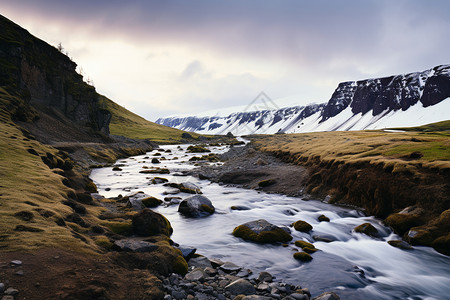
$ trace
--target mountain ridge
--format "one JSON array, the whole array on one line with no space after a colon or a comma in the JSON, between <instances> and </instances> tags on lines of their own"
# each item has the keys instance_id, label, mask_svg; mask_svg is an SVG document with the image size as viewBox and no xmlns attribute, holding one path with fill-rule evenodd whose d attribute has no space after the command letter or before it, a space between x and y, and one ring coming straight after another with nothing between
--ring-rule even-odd
<instances>
[{"instance_id":1,"label":"mountain ridge","mask_svg":"<svg viewBox=\"0 0 450 300\"><path fill-rule=\"evenodd\" d=\"M227 117L209 116L195 117L197 116L159 118L156 123L198 133L224 134L228 131L236 134L287 133L322 131L376 129L388 127L390 122L395 126L416 126L446 120L449 116L444 114L450 107L446 99L450 97L450 65L440 65L424 71L378 78L342 82L337 87L327 103L287 107L279 109L230 113ZM394 122L395 114L409 121L401 123ZM412 109L408 114L399 112L405 112Z\"/></svg>"}]
</instances>

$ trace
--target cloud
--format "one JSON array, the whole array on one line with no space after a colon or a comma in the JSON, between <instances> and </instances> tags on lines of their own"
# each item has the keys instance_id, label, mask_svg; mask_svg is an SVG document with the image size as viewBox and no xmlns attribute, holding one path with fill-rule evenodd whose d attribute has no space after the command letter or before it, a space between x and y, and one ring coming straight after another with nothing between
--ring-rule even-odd
<instances>
[{"instance_id":1,"label":"cloud","mask_svg":"<svg viewBox=\"0 0 450 300\"><path fill-rule=\"evenodd\" d=\"M282 1L260 0L237 1L181 0L155 1L133 0L128 1L106 0L93 1L23 0L1 0L1 12L52 44L62 41L66 49L95 81L98 89L109 93L114 100L128 107L138 107L139 112L154 119L161 113L169 113L230 105L237 105L254 98L263 89L273 98L299 94L304 96L302 101L326 102L339 82L423 70L448 61L447 51L450 47L450 17L450 1L386 0L324 0L310 1L286 0Z\"/></svg>"}]
</instances>

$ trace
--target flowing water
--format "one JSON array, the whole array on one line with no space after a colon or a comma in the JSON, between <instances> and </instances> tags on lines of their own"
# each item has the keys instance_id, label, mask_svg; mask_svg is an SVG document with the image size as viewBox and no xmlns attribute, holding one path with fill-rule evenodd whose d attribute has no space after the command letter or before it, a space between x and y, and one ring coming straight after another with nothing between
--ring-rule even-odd
<instances>
[{"instance_id":1,"label":"flowing water","mask_svg":"<svg viewBox=\"0 0 450 300\"><path fill-rule=\"evenodd\" d=\"M440 254L428 247L417 247L413 250L406 251L390 246L386 241L400 238L375 218L365 216L359 211L327 204L315 200L305 201L297 197L292 197L233 187L227 187L189 176L178 176L194 167L192 163L187 162L189 158L199 154L185 154L187 145L182 145L181 149L177 146L163 146L164 150L170 149L172 153L160 152L166 159L157 165L150 163L155 151L142 155L119 160L122 171L112 171L111 167L92 170L91 177L98 187L99 193L106 197L114 197L132 192L141 191L161 199L167 196L163 193L173 189L159 184L151 184L151 179L156 176L166 178L171 182L181 183L187 181L192 182L200 187L204 195L212 201L217 211L213 215L196 219L184 217L177 212L178 205L160 206L155 210L166 216L171 222L174 232L171 238L180 245L197 248L197 252L211 258L218 258L224 261L230 261L252 270L256 275L261 271L266 270L283 281L309 288L314 296L326 291L335 291L344 299L450 299L450 258ZM293 240L305 240L311 242L320 250L312 254L313 261L305 263L295 260L292 255L296 250L292 242L287 248L280 245L263 245L247 242L235 237L231 233L236 226L256 219L264 219L278 226L287 226L298 220L305 220L314 227L308 234L292 230ZM354 232L353 227L368 222L376 227L383 237L376 239ZM144 166L151 167L155 166L169 168L171 174L140 174ZM213 153L222 153L227 151L227 147L209 147ZM314 241L313 236L325 237L334 241L328 243L324 242ZM331 222L320 222L316 219L323 214L329 218ZM248 208L245 210L230 210L233 205ZM186 198L189 194L181 193L175 196Z\"/></svg>"}]
</instances>

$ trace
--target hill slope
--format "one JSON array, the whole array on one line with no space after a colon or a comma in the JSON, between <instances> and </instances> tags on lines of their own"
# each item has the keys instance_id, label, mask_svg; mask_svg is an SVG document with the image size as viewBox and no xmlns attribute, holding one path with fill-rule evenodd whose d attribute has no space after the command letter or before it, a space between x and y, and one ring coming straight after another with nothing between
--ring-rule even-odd
<instances>
[{"instance_id":1,"label":"hill slope","mask_svg":"<svg viewBox=\"0 0 450 300\"><path fill-rule=\"evenodd\" d=\"M185 131L165 126L151 122L135 114L104 96L100 96L100 105L111 113L112 117L109 125L110 133L114 135L119 135L134 139L148 139L155 142L167 144L178 143L183 141L188 142L188 139L182 137L182 135ZM201 135L198 134L191 134L192 137L197 138Z\"/></svg>"}]
</instances>

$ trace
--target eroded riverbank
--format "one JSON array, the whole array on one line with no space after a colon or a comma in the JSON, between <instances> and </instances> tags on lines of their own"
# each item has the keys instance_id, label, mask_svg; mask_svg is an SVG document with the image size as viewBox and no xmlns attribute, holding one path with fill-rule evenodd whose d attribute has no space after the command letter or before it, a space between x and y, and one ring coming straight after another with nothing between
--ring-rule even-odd
<instances>
[{"instance_id":1,"label":"eroded riverbank","mask_svg":"<svg viewBox=\"0 0 450 300\"><path fill-rule=\"evenodd\" d=\"M198 185L202 191L214 204L216 212L209 217L193 219L184 217L178 213L176 204L159 206L156 210L166 216L170 221L174 229L173 240L181 245L197 248L198 252L207 256L233 262L246 268L252 269L255 273L266 270L287 282L300 281L301 287L309 287L313 296L325 291L335 291L346 299L389 299L417 297L413 299L436 299L449 292L448 271L449 259L428 248L418 247L412 251L405 251L390 246L386 241L398 238L377 219L362 215L356 210L333 206L317 201L305 201L300 198L267 193L230 186L226 187L190 176L184 176L194 169L194 163L186 162L194 155L185 153L186 147L169 146L164 148L167 152L161 154L159 167L169 169L171 174L153 175L139 173L151 164L154 153L118 161L121 171L112 171L112 168L95 170L91 176L97 184L100 193L108 197L115 197L140 190L152 196L163 198L177 191L162 184L152 184L152 179L156 176L162 177L171 182L180 183L188 181ZM263 245L246 242L231 235L232 229L243 223L261 218L280 226L287 226L300 219L307 221L313 226L312 232L304 233L291 230L294 240L303 240L311 242L320 250L312 255L313 259L310 263L301 263L292 258L292 254L299 249L291 242L285 247L274 244ZM355 226L369 222L380 232L380 237L372 238L354 231ZM226 148L212 147L212 151L218 153L226 152ZM317 218L321 215L327 216L331 222L320 222ZM180 193L175 195L185 199L189 194ZM232 206L243 208L238 210L230 208Z\"/></svg>"}]
</instances>

